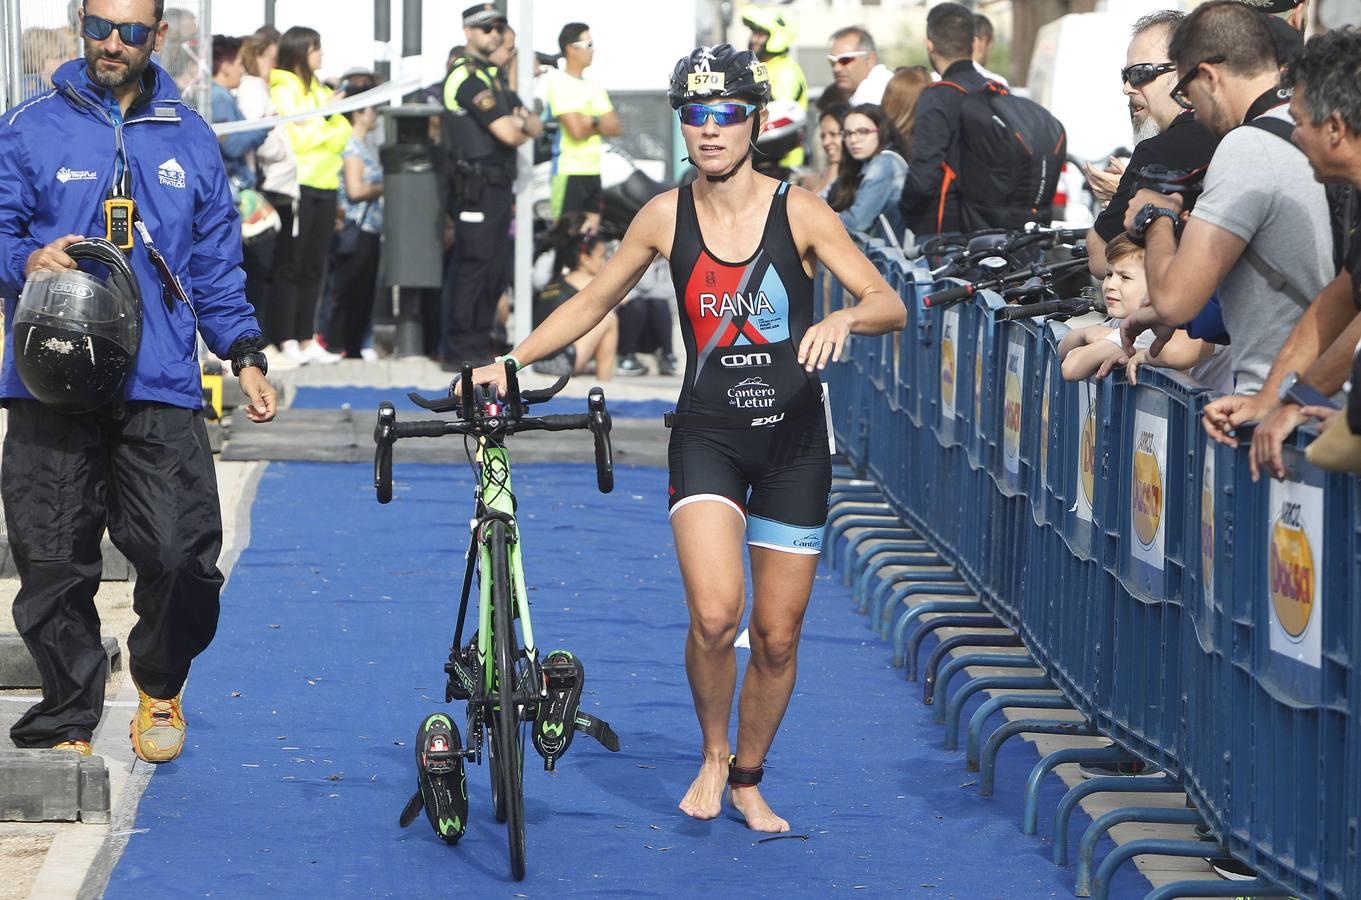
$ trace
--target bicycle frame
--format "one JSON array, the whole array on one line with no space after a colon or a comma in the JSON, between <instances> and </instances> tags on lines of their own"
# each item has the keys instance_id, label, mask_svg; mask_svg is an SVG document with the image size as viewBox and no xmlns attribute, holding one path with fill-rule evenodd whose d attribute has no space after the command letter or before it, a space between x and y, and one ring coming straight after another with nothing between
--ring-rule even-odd
<instances>
[{"instance_id":1,"label":"bicycle frame","mask_svg":"<svg viewBox=\"0 0 1361 900\"><path fill-rule=\"evenodd\" d=\"M491 664L493 649L491 550L483 532L486 523L494 518L502 519L509 525L514 522L514 502L508 453L503 447L489 446L484 438L480 438L478 455L479 469L478 520L479 570L478 657L484 680L482 688L485 696L490 697L493 691L494 668ZM538 660L529 611L518 528L507 527L508 562L512 583L510 593L514 607L511 617L520 619L524 654L529 662L532 676L537 672ZM529 684L536 684L540 679L530 677Z\"/></svg>"}]
</instances>

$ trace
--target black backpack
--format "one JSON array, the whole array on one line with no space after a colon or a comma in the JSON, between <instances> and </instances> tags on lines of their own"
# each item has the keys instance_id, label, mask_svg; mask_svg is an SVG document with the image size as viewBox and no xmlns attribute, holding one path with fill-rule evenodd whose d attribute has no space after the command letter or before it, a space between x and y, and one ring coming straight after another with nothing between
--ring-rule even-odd
<instances>
[{"instance_id":1,"label":"black backpack","mask_svg":"<svg viewBox=\"0 0 1361 900\"><path fill-rule=\"evenodd\" d=\"M1012 94L1004 85L990 80L980 90L968 91L952 82L942 82L965 92L959 120L959 171L956 175L959 200L960 230L968 232L991 228L1016 229L1031 221L1047 224L1052 220L1052 206L1062 168L1066 160L1066 132L1061 122L1037 102Z\"/></svg>"}]
</instances>

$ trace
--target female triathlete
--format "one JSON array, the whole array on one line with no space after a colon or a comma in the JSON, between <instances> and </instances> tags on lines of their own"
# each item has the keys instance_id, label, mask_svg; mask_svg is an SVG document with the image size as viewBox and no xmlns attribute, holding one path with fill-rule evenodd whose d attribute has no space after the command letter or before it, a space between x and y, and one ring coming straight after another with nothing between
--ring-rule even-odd
<instances>
[{"instance_id":1,"label":"female triathlete","mask_svg":"<svg viewBox=\"0 0 1361 900\"><path fill-rule=\"evenodd\" d=\"M790 825L770 809L756 787L794 686L797 646L820 551L831 473L819 371L840 357L849 334L878 335L904 326L905 305L850 239L839 217L816 195L753 172L750 158L770 94L765 68L752 53L725 45L698 48L676 65L668 92L671 105L678 110L690 160L700 172L694 183L656 197L639 213L604 270L541 324L509 356L519 368L554 354L592 329L630 291L658 253L670 260L688 357L677 411L669 417L670 515L690 617L684 658L703 738L701 769L679 805L698 820L719 815L725 785L751 829L784 832ZM736 753L730 756L729 729L736 679L734 642L745 605L743 543L749 547L754 596L749 626L751 655L740 693ZM814 323L812 275L820 262L858 301ZM475 382L505 388L503 364L477 369Z\"/></svg>"}]
</instances>

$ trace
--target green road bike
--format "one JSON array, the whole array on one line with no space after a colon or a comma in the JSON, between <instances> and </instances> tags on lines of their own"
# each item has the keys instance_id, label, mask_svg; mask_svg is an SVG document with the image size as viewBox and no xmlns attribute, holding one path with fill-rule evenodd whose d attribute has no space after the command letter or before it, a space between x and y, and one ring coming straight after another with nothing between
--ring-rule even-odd
<instances>
[{"instance_id":1,"label":"green road bike","mask_svg":"<svg viewBox=\"0 0 1361 900\"><path fill-rule=\"evenodd\" d=\"M467 828L468 803L464 761L481 764L484 746L488 755L494 817L508 826L510 872L517 882L525 876L523 767L526 731L551 772L579 730L618 752L618 738L607 723L577 708L585 678L581 662L568 650L554 650L541 661L532 628L506 438L525 431L590 430L594 436L598 487L604 494L613 490L611 423L600 387L591 389L585 414L528 417L528 405L548 400L566 385L566 376L542 391L520 391L513 366L508 363L506 397L474 385L470 366L461 371L461 394L431 399L412 393L409 399L432 413L456 413L456 418L399 423L392 403L380 403L375 434L375 487L380 504L391 501L393 444L400 438L462 435L477 476L474 514L454 640L444 670L447 676L445 701L466 700L465 744L453 719L442 712L429 715L421 722L415 746L419 787L399 818L402 827L410 825L423 809L434 831L447 843L456 844ZM466 645L463 636L473 584L478 586L477 632Z\"/></svg>"}]
</instances>

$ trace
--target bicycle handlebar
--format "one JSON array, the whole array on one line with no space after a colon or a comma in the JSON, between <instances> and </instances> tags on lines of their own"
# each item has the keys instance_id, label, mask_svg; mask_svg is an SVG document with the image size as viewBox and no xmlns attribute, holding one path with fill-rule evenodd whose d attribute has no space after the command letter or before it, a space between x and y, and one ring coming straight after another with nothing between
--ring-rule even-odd
<instances>
[{"instance_id":1,"label":"bicycle handlebar","mask_svg":"<svg viewBox=\"0 0 1361 900\"><path fill-rule=\"evenodd\" d=\"M995 312L995 320L1000 321L1011 321L1017 319L1046 316L1058 314L1067 315L1079 315L1103 309L1104 304L1084 298L1071 298L1046 301L1032 304L1008 306Z\"/></svg>"},{"instance_id":2,"label":"bicycle handlebar","mask_svg":"<svg viewBox=\"0 0 1361 900\"><path fill-rule=\"evenodd\" d=\"M943 309L963 301L971 297L979 290L992 289L1005 285L1023 282L1031 278L1038 277L1047 283L1055 275L1080 267L1085 268L1088 264L1086 258L1076 258L1049 264L1033 264L1004 275L974 283L959 285L923 297L922 302L925 307Z\"/></svg>"},{"instance_id":3,"label":"bicycle handlebar","mask_svg":"<svg viewBox=\"0 0 1361 900\"><path fill-rule=\"evenodd\" d=\"M424 408L439 412L454 411L464 413L460 418L398 422L394 405L386 400L380 403L374 434L375 445L374 483L378 502L389 503L392 497L392 448L397 439L416 437L437 438L452 435L505 436L528 431L546 431L591 430L594 436L598 488L603 494L613 490L612 448L610 434L612 425L602 388L594 387L589 391L586 414L564 414L530 417L522 415L529 404L545 401L559 392L569 379L565 376L543 390L520 392L512 365L507 362L508 378L506 404L498 403L493 391L484 392L471 384L471 366L465 366L461 375L462 395L445 398L425 398L413 393L411 399Z\"/></svg>"}]
</instances>

